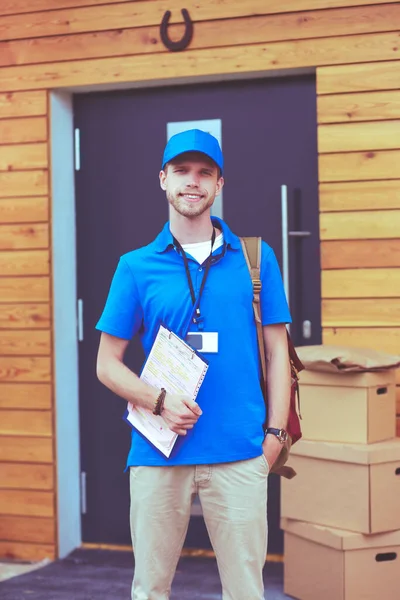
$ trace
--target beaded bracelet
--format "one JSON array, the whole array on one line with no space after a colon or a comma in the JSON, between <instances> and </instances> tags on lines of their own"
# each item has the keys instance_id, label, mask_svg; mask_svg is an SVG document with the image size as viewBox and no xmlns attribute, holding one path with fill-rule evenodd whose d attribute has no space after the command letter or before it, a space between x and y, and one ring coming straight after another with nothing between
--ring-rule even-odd
<instances>
[{"instance_id":1,"label":"beaded bracelet","mask_svg":"<svg viewBox=\"0 0 400 600\"><path fill-rule=\"evenodd\" d=\"M153 412L153 414L158 416L162 413L164 406L164 402L167 391L163 388L161 388L161 391L159 395L156 400Z\"/></svg>"}]
</instances>

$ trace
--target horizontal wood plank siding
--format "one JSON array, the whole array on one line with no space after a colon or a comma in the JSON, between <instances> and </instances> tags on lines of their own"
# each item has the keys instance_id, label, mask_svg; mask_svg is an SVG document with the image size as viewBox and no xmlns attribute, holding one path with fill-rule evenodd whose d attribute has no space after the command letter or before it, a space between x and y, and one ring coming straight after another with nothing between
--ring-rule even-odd
<instances>
[{"instance_id":1,"label":"horizontal wood plank siding","mask_svg":"<svg viewBox=\"0 0 400 600\"><path fill-rule=\"evenodd\" d=\"M54 560L57 556L55 544L43 544L22 542L6 541L0 541L0 556L12 560L22 560L37 562L47 558L50 560Z\"/></svg>"},{"instance_id":2,"label":"horizontal wood plank siding","mask_svg":"<svg viewBox=\"0 0 400 600\"><path fill-rule=\"evenodd\" d=\"M33 171L0 172L0 198L6 198L12 196L20 197L29 196L27 197L47 195L49 190L48 185L48 174L46 170L36 170Z\"/></svg>"},{"instance_id":3,"label":"horizontal wood plank siding","mask_svg":"<svg viewBox=\"0 0 400 600\"><path fill-rule=\"evenodd\" d=\"M0 198L0 223L21 223L44 222L48 221L49 217L49 199L45 196L36 196L38 197L6 198Z\"/></svg>"},{"instance_id":4,"label":"horizontal wood plank siding","mask_svg":"<svg viewBox=\"0 0 400 600\"><path fill-rule=\"evenodd\" d=\"M148 1L144 0L127 3L109 3L96 6L84 6L80 8L73 5L66 9L48 11L44 14L32 12L28 19L24 14L5 15L2 19L0 25L0 40L11 40L25 38L32 38L55 35L69 35L75 33L87 31L102 31L110 29L122 29L132 27L141 27L159 24L165 12L171 4L166 4L164 0L158 0ZM222 2L218 0L210 0L206 3L201 4L195 3L186 7L190 10L191 18L196 22L225 18L230 19L254 14L258 15L280 13L287 13L296 11L337 7L393 3L387 0L373 0L369 2L364 0L289 0L283 3L278 0L245 0L233 0ZM182 19L179 9L172 11L170 23L180 23Z\"/></svg>"},{"instance_id":5,"label":"horizontal wood plank siding","mask_svg":"<svg viewBox=\"0 0 400 600\"><path fill-rule=\"evenodd\" d=\"M0 119L3 119L13 117L46 116L47 112L47 95L46 91L42 90L40 91L12 93L6 93L0 94Z\"/></svg>"},{"instance_id":6,"label":"horizontal wood plank siding","mask_svg":"<svg viewBox=\"0 0 400 600\"><path fill-rule=\"evenodd\" d=\"M0 15L10 15L28 13L54 10L54 0L2 0L0 7ZM119 3L132 0L57 0L57 8L59 9L64 8L95 5Z\"/></svg>"},{"instance_id":7,"label":"horizontal wood plank siding","mask_svg":"<svg viewBox=\"0 0 400 600\"><path fill-rule=\"evenodd\" d=\"M13 355L22 356L27 356L31 355L36 356L49 356L51 352L51 334L50 330L39 330L35 331L31 330L2 330L0 337L0 353L9 356Z\"/></svg>"},{"instance_id":8,"label":"horizontal wood plank siding","mask_svg":"<svg viewBox=\"0 0 400 600\"><path fill-rule=\"evenodd\" d=\"M7 410L1 410L0 435L10 435L50 437L53 433L52 426L52 416L51 411L47 411L43 410L39 411L29 411L28 419L23 417L27 415L24 411L18 410Z\"/></svg>"},{"instance_id":9,"label":"horizontal wood plank siding","mask_svg":"<svg viewBox=\"0 0 400 600\"><path fill-rule=\"evenodd\" d=\"M381 63L320 67L317 78L318 100L318 126L321 213L320 218L322 282L323 343L374 348L396 355L400 355L400 211L400 128L400 63Z\"/></svg>"},{"instance_id":10,"label":"horizontal wood plank siding","mask_svg":"<svg viewBox=\"0 0 400 600\"><path fill-rule=\"evenodd\" d=\"M6 144L36 142L47 141L47 121L46 117L27 117L29 118L5 119L0 119L0 144Z\"/></svg>"},{"instance_id":11,"label":"horizontal wood plank siding","mask_svg":"<svg viewBox=\"0 0 400 600\"><path fill-rule=\"evenodd\" d=\"M366 64L344 64L337 66L328 67L319 70L317 81L317 90L318 94L335 94L345 92L376 91L399 89L399 82L398 78L400 65L400 61L390 62L386 62L374 62Z\"/></svg>"},{"instance_id":12,"label":"horizontal wood plank siding","mask_svg":"<svg viewBox=\"0 0 400 600\"><path fill-rule=\"evenodd\" d=\"M400 90L388 90L381 92L369 92L326 95L318 97L318 123L343 123L361 121L380 121L390 119L398 119L400 114Z\"/></svg>"},{"instance_id":13,"label":"horizontal wood plank siding","mask_svg":"<svg viewBox=\"0 0 400 600\"><path fill-rule=\"evenodd\" d=\"M50 302L49 175L48 103L47 90L7 92L0 94L0 299L0 460L0 556L31 560L56 557L55 480L55 463L53 429L52 358L51 306Z\"/></svg>"},{"instance_id":14,"label":"horizontal wood plank siding","mask_svg":"<svg viewBox=\"0 0 400 600\"><path fill-rule=\"evenodd\" d=\"M397 356L400 343L400 328L389 327L385 328L377 327L368 327L364 328L358 327L349 327L333 328L325 327L323 335L323 343L333 345L354 347L367 348L372 348Z\"/></svg>"},{"instance_id":15,"label":"horizontal wood plank siding","mask_svg":"<svg viewBox=\"0 0 400 600\"><path fill-rule=\"evenodd\" d=\"M0 303L0 329L49 329L51 324L50 305L45 303L41 304L33 304L29 303L23 304L16 304Z\"/></svg>"},{"instance_id":16,"label":"horizontal wood plank siding","mask_svg":"<svg viewBox=\"0 0 400 600\"><path fill-rule=\"evenodd\" d=\"M400 20L400 6L396 4L383 4L385 5L352 7L348 8L250 16L238 18L197 22L195 29L195 33L190 45L190 50L212 47L251 44L276 41L319 38L324 38L329 27L330 36L340 36L377 32L386 32L393 29L393 23ZM160 39L160 29L158 25L138 28L122 28L70 35L58 35L36 38L34 45L30 39L0 42L0 66L20 65L46 63L52 56L52 62L115 56L139 55L148 53L167 52ZM181 37L182 25L172 25L168 31L172 39Z\"/></svg>"},{"instance_id":17,"label":"horizontal wood plank siding","mask_svg":"<svg viewBox=\"0 0 400 600\"><path fill-rule=\"evenodd\" d=\"M371 239L348 240L344 241L340 240L323 241L321 244L321 263L322 269L370 268L391 267L400 267L400 238L394 239Z\"/></svg>"},{"instance_id":18,"label":"horizontal wood plank siding","mask_svg":"<svg viewBox=\"0 0 400 600\"><path fill-rule=\"evenodd\" d=\"M177 81L281 73L288 68L300 72L316 70L317 85L323 342L373 347L400 354L400 4L395 0L216 0L185 3L195 25L191 46L183 52L171 53L161 44L159 26L166 9L172 11L170 35L177 40L183 33L181 5L173 0L7 0L0 3L0 330L0 545L0 556L30 560L57 557L56 474L54 428L55 415L52 336L51 211L49 115L48 91L54 89L77 90L163 84Z\"/></svg>"},{"instance_id":19,"label":"horizontal wood plank siding","mask_svg":"<svg viewBox=\"0 0 400 600\"><path fill-rule=\"evenodd\" d=\"M50 491L24 490L9 490L0 488L0 514L7 515L46 517L54 518L54 493Z\"/></svg>"},{"instance_id":20,"label":"horizontal wood plank siding","mask_svg":"<svg viewBox=\"0 0 400 600\"><path fill-rule=\"evenodd\" d=\"M55 540L55 531L54 522L51 518L28 517L1 516L0 514L0 539L11 541L18 541L54 544Z\"/></svg>"},{"instance_id":21,"label":"horizontal wood plank siding","mask_svg":"<svg viewBox=\"0 0 400 600\"><path fill-rule=\"evenodd\" d=\"M320 212L349 211L357 211L381 209L400 209L400 179L396 180L376 181L360 181L340 183L321 183L319 190Z\"/></svg>"},{"instance_id":22,"label":"horizontal wood plank siding","mask_svg":"<svg viewBox=\"0 0 400 600\"><path fill-rule=\"evenodd\" d=\"M26 224L0 225L0 250L23 249L28 249L49 248L49 232L47 223L43 223L41 224Z\"/></svg>"},{"instance_id":23,"label":"horizontal wood plank siding","mask_svg":"<svg viewBox=\"0 0 400 600\"><path fill-rule=\"evenodd\" d=\"M22 489L45 490L53 490L54 486L53 471L52 465L31 464L27 465L22 463L4 462L0 462L0 489Z\"/></svg>"},{"instance_id":24,"label":"horizontal wood plank siding","mask_svg":"<svg viewBox=\"0 0 400 600\"><path fill-rule=\"evenodd\" d=\"M47 153L47 146L44 142L39 144L21 144L9 145L0 145L0 171L11 171L47 168L48 164Z\"/></svg>"},{"instance_id":25,"label":"horizontal wood plank siding","mask_svg":"<svg viewBox=\"0 0 400 600\"><path fill-rule=\"evenodd\" d=\"M400 224L400 210L386 210L382 211L376 210L377 211L349 212L322 213L320 217L320 232L322 240L338 240L361 239L371 240L372 239L399 238Z\"/></svg>"},{"instance_id":26,"label":"horizontal wood plank siding","mask_svg":"<svg viewBox=\"0 0 400 600\"><path fill-rule=\"evenodd\" d=\"M11 409L30 410L46 409L50 410L52 407L52 393L51 386L46 383L14 384L13 383L0 383L0 409L11 408Z\"/></svg>"},{"instance_id":27,"label":"horizontal wood plank siding","mask_svg":"<svg viewBox=\"0 0 400 600\"><path fill-rule=\"evenodd\" d=\"M360 181L400 179L400 150L394 150L382 151L372 151L326 154L319 154L319 173L321 182L331 182Z\"/></svg>"},{"instance_id":28,"label":"horizontal wood plank siding","mask_svg":"<svg viewBox=\"0 0 400 600\"><path fill-rule=\"evenodd\" d=\"M354 299L324 299L322 302L323 327L400 327L400 303L398 298L385 298L377 300L376 298L358 298Z\"/></svg>"},{"instance_id":29,"label":"horizontal wood plank siding","mask_svg":"<svg viewBox=\"0 0 400 600\"><path fill-rule=\"evenodd\" d=\"M0 276L26 275L44 275L49 274L49 264L50 258L48 250L16 250L14 251L4 251L0 252Z\"/></svg>"},{"instance_id":30,"label":"horizontal wood plank siding","mask_svg":"<svg viewBox=\"0 0 400 600\"><path fill-rule=\"evenodd\" d=\"M42 65L17 66L4 69L4 75L0 81L0 91L15 91L27 89L60 88L75 86L89 86L114 83L146 82L151 74L158 73L160 82L171 78L218 75L222 72L233 75L243 73L283 69L311 67L318 65L341 64L351 56L354 61L400 60L400 32L378 34L325 38L309 40L299 40L262 44L242 45L238 53L238 47L209 48L175 53L148 54L125 57L122 62L120 57L52 63L50 69L44 69Z\"/></svg>"},{"instance_id":31,"label":"horizontal wood plank siding","mask_svg":"<svg viewBox=\"0 0 400 600\"><path fill-rule=\"evenodd\" d=\"M400 269L392 268L373 268L371 269L351 269L327 270L322 272L322 298L400 298Z\"/></svg>"},{"instance_id":32,"label":"horizontal wood plank siding","mask_svg":"<svg viewBox=\"0 0 400 600\"><path fill-rule=\"evenodd\" d=\"M283 7L277 0L267 0L269 1L261 4L258 0L254 2L248 2L248 6L251 13L262 12L261 9L273 12L294 11L298 7L303 10L314 9L324 9L336 6L352 6L376 4L384 4L390 2L394 2L397 0L288 0ZM54 10L54 4L53 0L3 0L0 10L0 15L17 14L28 12L32 12ZM76 8L82 6L103 5L105 4L110 5L117 3L128 2L133 0L57 0L57 9L66 8ZM210 0L208 4L212 6L209 10L216 6L229 3L219 0ZM237 0L230 2L228 10L240 10ZM168 6L172 7L171 2Z\"/></svg>"},{"instance_id":33,"label":"horizontal wood plank siding","mask_svg":"<svg viewBox=\"0 0 400 600\"><path fill-rule=\"evenodd\" d=\"M0 356L0 383L7 383L11 382L20 383L39 383L51 381L51 359L48 357L40 357Z\"/></svg>"},{"instance_id":34,"label":"horizontal wood plank siding","mask_svg":"<svg viewBox=\"0 0 400 600\"><path fill-rule=\"evenodd\" d=\"M14 434L9 436L3 435L0 438L0 460L5 462L40 463L46 463L53 465L54 460L53 443L52 438L43 437L21 436L17 436Z\"/></svg>"},{"instance_id":35,"label":"horizontal wood plank siding","mask_svg":"<svg viewBox=\"0 0 400 600\"><path fill-rule=\"evenodd\" d=\"M2 276L0 279L0 297L6 302L33 302L50 301L50 280L48 276L46 277L10 277Z\"/></svg>"},{"instance_id":36,"label":"horizontal wood plank siding","mask_svg":"<svg viewBox=\"0 0 400 600\"><path fill-rule=\"evenodd\" d=\"M397 149L399 145L400 133L400 119L390 121L336 124L320 125L318 139L320 153L346 152L365 150L380 150Z\"/></svg>"}]
</instances>

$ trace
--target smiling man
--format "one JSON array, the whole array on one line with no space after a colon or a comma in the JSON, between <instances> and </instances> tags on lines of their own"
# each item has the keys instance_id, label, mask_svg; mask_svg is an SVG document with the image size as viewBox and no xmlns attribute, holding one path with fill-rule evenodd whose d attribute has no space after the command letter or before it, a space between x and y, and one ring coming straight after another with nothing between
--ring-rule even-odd
<instances>
[{"instance_id":1,"label":"smiling man","mask_svg":"<svg viewBox=\"0 0 400 600\"><path fill-rule=\"evenodd\" d=\"M160 174L160 185L165 191L169 203L177 213L185 217L198 217L213 205L215 197L220 193L224 182L220 174L220 170L213 161L206 156L195 152L186 152L171 160Z\"/></svg>"},{"instance_id":2,"label":"smiling man","mask_svg":"<svg viewBox=\"0 0 400 600\"><path fill-rule=\"evenodd\" d=\"M291 322L278 265L273 251L264 241L262 247L261 272L262 285L261 300L263 329L268 367L268 399L267 423L272 432L264 435L265 407L261 390L257 339L252 304L252 284L239 239L222 220L211 216L211 206L224 185L222 152L216 138L199 130L189 130L172 137L166 146L159 178L169 204L169 221L153 242L121 257L98 328L102 332L98 354L97 371L99 379L117 395L134 404L161 413L168 426L180 436L168 459L133 429L128 462L131 485L131 532L135 558L135 571L132 589L132 600L167 600L188 526L193 498L199 496L206 525L216 556L225 600L260 600L264 597L262 572L267 550L267 475L281 449L280 437L275 433L287 426L290 374L285 323ZM196 402L192 398L165 393L146 384L123 363L124 355L131 338L138 333L147 356L162 323L191 344L195 342L209 362L209 368Z\"/></svg>"}]
</instances>

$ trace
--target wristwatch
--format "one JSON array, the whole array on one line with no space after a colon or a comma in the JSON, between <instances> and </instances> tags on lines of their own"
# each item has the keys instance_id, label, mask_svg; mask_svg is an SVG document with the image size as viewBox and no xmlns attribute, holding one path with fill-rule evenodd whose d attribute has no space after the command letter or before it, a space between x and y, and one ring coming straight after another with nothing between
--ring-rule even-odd
<instances>
[{"instance_id":1,"label":"wristwatch","mask_svg":"<svg viewBox=\"0 0 400 600\"><path fill-rule=\"evenodd\" d=\"M288 437L288 433L283 429L280 429L270 427L266 429L265 436L268 434L272 434L276 436L279 441L282 445L287 441Z\"/></svg>"}]
</instances>

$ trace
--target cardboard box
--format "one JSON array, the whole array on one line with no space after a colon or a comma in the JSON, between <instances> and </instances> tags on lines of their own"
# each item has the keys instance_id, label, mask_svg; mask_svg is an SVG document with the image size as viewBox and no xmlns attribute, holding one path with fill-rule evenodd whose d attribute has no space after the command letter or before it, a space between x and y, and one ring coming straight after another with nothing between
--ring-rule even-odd
<instances>
[{"instance_id":1,"label":"cardboard box","mask_svg":"<svg viewBox=\"0 0 400 600\"><path fill-rule=\"evenodd\" d=\"M368 534L400 529L400 438L394 440L367 445L338 444L326 442L315 442L301 440L293 446L288 464L297 472L297 476L291 480L281 479L281 516L321 525Z\"/></svg>"},{"instance_id":2,"label":"cardboard box","mask_svg":"<svg viewBox=\"0 0 400 600\"><path fill-rule=\"evenodd\" d=\"M281 526L284 531L284 593L301 600L398 600L400 596L400 531L368 536L318 526L301 522L282 519Z\"/></svg>"},{"instance_id":3,"label":"cardboard box","mask_svg":"<svg viewBox=\"0 0 400 600\"><path fill-rule=\"evenodd\" d=\"M396 393L395 374L394 370L366 373L327 373L307 370L300 373L300 403L301 407L303 439L322 441L332 441L348 443L371 443L394 438L396 434Z\"/></svg>"}]
</instances>

